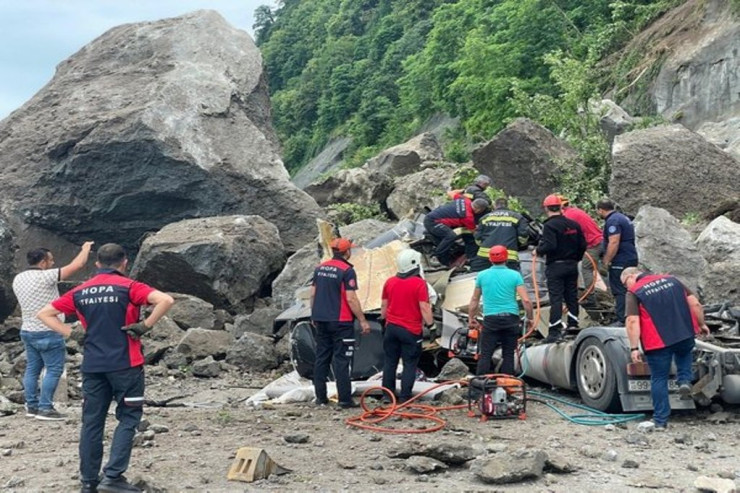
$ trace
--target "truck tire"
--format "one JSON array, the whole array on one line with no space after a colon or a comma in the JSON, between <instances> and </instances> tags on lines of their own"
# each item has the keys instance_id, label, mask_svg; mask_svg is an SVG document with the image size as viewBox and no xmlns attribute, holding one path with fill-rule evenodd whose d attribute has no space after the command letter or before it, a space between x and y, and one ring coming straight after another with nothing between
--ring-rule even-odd
<instances>
[{"instance_id":1,"label":"truck tire","mask_svg":"<svg viewBox=\"0 0 740 493\"><path fill-rule=\"evenodd\" d=\"M602 342L596 338L590 337L583 341L578 350L575 375L580 397L587 406L606 412L621 412L621 407L617 383L617 376L612 363L608 358L605 348Z\"/></svg>"}]
</instances>

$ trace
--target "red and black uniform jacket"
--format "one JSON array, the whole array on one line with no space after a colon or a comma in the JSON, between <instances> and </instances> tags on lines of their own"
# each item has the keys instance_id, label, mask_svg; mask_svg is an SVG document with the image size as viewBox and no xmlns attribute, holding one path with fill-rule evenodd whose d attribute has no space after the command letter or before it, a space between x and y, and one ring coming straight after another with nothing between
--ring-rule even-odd
<instances>
[{"instance_id":1,"label":"red and black uniform jacket","mask_svg":"<svg viewBox=\"0 0 740 493\"><path fill-rule=\"evenodd\" d=\"M443 205L430 212L427 217L437 223L443 224L453 229L455 228L462 227L472 231L476 226L476 220L473 211L471 199L462 195L457 195L452 202Z\"/></svg>"},{"instance_id":2,"label":"red and black uniform jacket","mask_svg":"<svg viewBox=\"0 0 740 493\"><path fill-rule=\"evenodd\" d=\"M686 289L679 280L672 276L648 274L642 274L629 291L635 295L639 304L640 336L644 351L661 349L693 337L700 331L697 321L689 306Z\"/></svg>"},{"instance_id":3,"label":"red and black uniform jacket","mask_svg":"<svg viewBox=\"0 0 740 493\"><path fill-rule=\"evenodd\" d=\"M76 314L86 332L84 343L84 354L81 370L88 373L100 373L117 371L144 365L144 360L140 341L129 336L121 327L138 322L140 314L140 306L148 304L147 299L154 288L126 277L114 269L100 269L94 277L52 302L54 308L67 315Z\"/></svg>"},{"instance_id":4,"label":"red and black uniform jacket","mask_svg":"<svg viewBox=\"0 0 740 493\"><path fill-rule=\"evenodd\" d=\"M355 318L347 302L346 291L353 291L357 289L357 279L352 264L340 256L335 257L321 264L314 270L313 283L315 291L311 314L311 319L320 322L336 322L353 324Z\"/></svg>"}]
</instances>

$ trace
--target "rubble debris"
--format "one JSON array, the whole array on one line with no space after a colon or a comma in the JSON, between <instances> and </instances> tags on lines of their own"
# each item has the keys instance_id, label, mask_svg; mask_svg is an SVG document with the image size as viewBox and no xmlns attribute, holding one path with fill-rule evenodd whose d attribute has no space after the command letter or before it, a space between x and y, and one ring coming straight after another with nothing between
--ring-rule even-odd
<instances>
[{"instance_id":1,"label":"rubble debris","mask_svg":"<svg viewBox=\"0 0 740 493\"><path fill-rule=\"evenodd\" d=\"M247 482L268 478L271 474L280 475L285 474L292 471L279 465L273 460L268 455L264 449L248 447L243 447L238 449L233 463L227 475L227 479L231 481L233 480Z\"/></svg>"},{"instance_id":2,"label":"rubble debris","mask_svg":"<svg viewBox=\"0 0 740 493\"><path fill-rule=\"evenodd\" d=\"M694 482L694 487L702 491L717 493L735 493L737 489L734 481L726 479L704 476L698 476Z\"/></svg>"},{"instance_id":3,"label":"rubble debris","mask_svg":"<svg viewBox=\"0 0 740 493\"><path fill-rule=\"evenodd\" d=\"M505 456L493 458L484 458L476 459L471 465L471 470L477 478L485 483L494 484L508 484L541 477L547 458L547 454L541 451L530 451L524 456L517 457L511 456Z\"/></svg>"},{"instance_id":4,"label":"rubble debris","mask_svg":"<svg viewBox=\"0 0 740 493\"><path fill-rule=\"evenodd\" d=\"M410 470L419 474L425 474L439 470L444 470L448 468L447 465L435 459L424 456L414 455L405 460L406 467Z\"/></svg>"}]
</instances>

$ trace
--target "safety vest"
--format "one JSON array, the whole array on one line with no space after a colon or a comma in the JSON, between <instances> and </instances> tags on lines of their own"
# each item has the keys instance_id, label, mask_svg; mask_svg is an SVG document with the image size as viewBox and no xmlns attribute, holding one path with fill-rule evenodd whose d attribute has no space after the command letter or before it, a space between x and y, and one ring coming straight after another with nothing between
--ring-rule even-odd
<instances>
[{"instance_id":1,"label":"safety vest","mask_svg":"<svg viewBox=\"0 0 740 493\"><path fill-rule=\"evenodd\" d=\"M675 277L664 275L642 274L630 290L637 298L639 302L640 336L643 347L645 351L661 349L693 337L699 330L698 322L690 309L685 288Z\"/></svg>"}]
</instances>

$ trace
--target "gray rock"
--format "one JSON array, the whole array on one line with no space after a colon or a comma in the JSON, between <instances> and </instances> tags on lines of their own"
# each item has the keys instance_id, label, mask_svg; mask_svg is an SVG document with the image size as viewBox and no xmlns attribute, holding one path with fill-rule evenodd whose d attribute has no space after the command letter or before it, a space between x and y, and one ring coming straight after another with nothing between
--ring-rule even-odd
<instances>
[{"instance_id":1,"label":"gray rock","mask_svg":"<svg viewBox=\"0 0 740 493\"><path fill-rule=\"evenodd\" d=\"M15 245L14 234L9 225L4 218L0 217L0 323L2 323L8 316L12 314L16 306L17 302L12 289L12 282L16 272L13 266L13 261L15 249Z\"/></svg>"},{"instance_id":2,"label":"gray rock","mask_svg":"<svg viewBox=\"0 0 740 493\"><path fill-rule=\"evenodd\" d=\"M425 207L433 210L447 201L446 191L450 190L456 167L449 165L429 168L409 175L396 180L394 189L387 198L386 203L389 211L397 218L404 218L417 213L423 212Z\"/></svg>"},{"instance_id":3,"label":"gray rock","mask_svg":"<svg viewBox=\"0 0 740 493\"><path fill-rule=\"evenodd\" d=\"M221 373L221 366L219 362L214 360L212 356L207 356L209 357L193 362L191 369L193 376L199 377L212 378L218 377Z\"/></svg>"},{"instance_id":4,"label":"gray rock","mask_svg":"<svg viewBox=\"0 0 740 493\"><path fill-rule=\"evenodd\" d=\"M463 464L473 459L477 456L476 452L470 445L450 442L441 444L422 444L418 442L405 442L397 448L388 450L388 456L392 458L402 458L406 459L413 456L422 456L434 458L449 465L458 466Z\"/></svg>"},{"instance_id":5,"label":"gray rock","mask_svg":"<svg viewBox=\"0 0 740 493\"><path fill-rule=\"evenodd\" d=\"M729 301L735 304L740 303L740 288L736 281L740 272L740 225L721 215L713 220L698 237L696 243L708 263L700 279L701 293L706 303Z\"/></svg>"},{"instance_id":6,"label":"gray rock","mask_svg":"<svg viewBox=\"0 0 740 493\"><path fill-rule=\"evenodd\" d=\"M626 443L632 445L636 445L642 447L646 447L650 445L649 440L645 436L643 432L633 431L626 434L624 438Z\"/></svg>"},{"instance_id":7,"label":"gray rock","mask_svg":"<svg viewBox=\"0 0 740 493\"><path fill-rule=\"evenodd\" d=\"M740 277L740 263L733 261L709 263L702 275L699 282L702 301L707 304L729 301L736 306L740 303L740 285L736 282Z\"/></svg>"},{"instance_id":8,"label":"gray rock","mask_svg":"<svg viewBox=\"0 0 740 493\"><path fill-rule=\"evenodd\" d=\"M717 493L733 493L737 492L735 482L729 479L725 479L705 476L698 476L694 482L694 487L702 491Z\"/></svg>"},{"instance_id":9,"label":"gray rock","mask_svg":"<svg viewBox=\"0 0 740 493\"><path fill-rule=\"evenodd\" d=\"M291 180L296 186L302 189L311 183L318 180L322 175L329 173L339 168L343 161L344 153L353 140L347 137L339 137L330 140L321 152L305 165L298 170Z\"/></svg>"},{"instance_id":10,"label":"gray rock","mask_svg":"<svg viewBox=\"0 0 740 493\"><path fill-rule=\"evenodd\" d=\"M695 293L699 284L699 279L706 266L706 262L702 254L690 235L670 213L664 209L646 205L641 207L633 222L635 227L636 243L640 263L652 272L661 273L669 273L676 276Z\"/></svg>"},{"instance_id":11,"label":"gray rock","mask_svg":"<svg viewBox=\"0 0 740 493\"><path fill-rule=\"evenodd\" d=\"M309 435L297 433L295 434L291 434L283 436L283 440L287 443L296 444L300 444L309 443L310 439Z\"/></svg>"},{"instance_id":12,"label":"gray rock","mask_svg":"<svg viewBox=\"0 0 740 493\"><path fill-rule=\"evenodd\" d=\"M653 432L655 429L655 423L651 421L643 421L637 425L635 429L640 432L646 433Z\"/></svg>"},{"instance_id":13,"label":"gray rock","mask_svg":"<svg viewBox=\"0 0 740 493\"><path fill-rule=\"evenodd\" d=\"M176 293L170 293L176 301L168 313L168 316L181 328L185 330L191 328L214 329L215 319L214 308L212 304L194 296Z\"/></svg>"},{"instance_id":14,"label":"gray rock","mask_svg":"<svg viewBox=\"0 0 740 493\"><path fill-rule=\"evenodd\" d=\"M541 451L534 451L524 457L514 457L505 455L501 457L476 459L471 465L471 470L477 478L485 483L492 484L506 484L520 482L525 480L537 478L542 475L547 455Z\"/></svg>"},{"instance_id":15,"label":"gray rock","mask_svg":"<svg viewBox=\"0 0 740 493\"><path fill-rule=\"evenodd\" d=\"M424 161L441 161L443 156L442 148L434 134L430 133L423 133L406 142L383 151L378 155L367 161L366 165L369 170L378 171L384 174L395 177L403 176L417 172Z\"/></svg>"},{"instance_id":16,"label":"gray rock","mask_svg":"<svg viewBox=\"0 0 740 493\"><path fill-rule=\"evenodd\" d=\"M622 463L621 467L624 468L631 469L635 469L639 468L639 464L636 460L627 459Z\"/></svg>"},{"instance_id":17,"label":"gray rock","mask_svg":"<svg viewBox=\"0 0 740 493\"><path fill-rule=\"evenodd\" d=\"M441 382L445 381L462 379L470 374L470 370L464 362L458 358L453 358L445 364L438 375L437 380Z\"/></svg>"},{"instance_id":18,"label":"gray rock","mask_svg":"<svg viewBox=\"0 0 740 493\"><path fill-rule=\"evenodd\" d=\"M617 461L618 457L618 453L615 450L612 449L608 450L602 455L602 459L609 462L613 462Z\"/></svg>"},{"instance_id":19,"label":"gray rock","mask_svg":"<svg viewBox=\"0 0 740 493\"><path fill-rule=\"evenodd\" d=\"M291 184L280 157L280 145L270 122L269 97L261 55L248 34L229 25L216 11L199 11L176 18L125 25L113 28L58 65L54 78L27 103L0 123L0 186L3 208L24 221L79 243L90 237L121 243L133 249L142 234L181 219L226 214L257 214L277 223L286 248L293 251L314 237L313 219L322 214L314 200ZM89 183L105 182L105 187L89 187Z\"/></svg>"},{"instance_id":20,"label":"gray rock","mask_svg":"<svg viewBox=\"0 0 740 493\"><path fill-rule=\"evenodd\" d=\"M510 124L490 141L475 149L472 154L474 167L493 178L493 187L502 189L509 195L519 197L524 207L534 214L541 209L542 198L554 192L558 184L556 178L562 171L563 166L569 168L575 173L579 173L582 165L575 150L569 145L556 137L544 127L528 119L520 118Z\"/></svg>"},{"instance_id":21,"label":"gray rock","mask_svg":"<svg viewBox=\"0 0 740 493\"><path fill-rule=\"evenodd\" d=\"M236 316L234 322L233 326L230 330L236 339L240 338L245 332L249 332L269 337L272 333L273 322L276 316L280 314L283 310L278 307L269 305L257 308L250 314Z\"/></svg>"},{"instance_id":22,"label":"gray rock","mask_svg":"<svg viewBox=\"0 0 740 493\"><path fill-rule=\"evenodd\" d=\"M424 456L412 456L405 460L406 468L419 474L426 474L432 472L444 470L449 467L445 464L432 458Z\"/></svg>"},{"instance_id":23,"label":"gray rock","mask_svg":"<svg viewBox=\"0 0 740 493\"><path fill-rule=\"evenodd\" d=\"M284 252L276 227L259 216L225 216L181 221L167 226L145 240L133 266L131 275L160 289L189 294L211 303L216 307L231 310L249 308L266 284L280 269L284 261Z\"/></svg>"},{"instance_id":24,"label":"gray rock","mask_svg":"<svg viewBox=\"0 0 740 493\"><path fill-rule=\"evenodd\" d=\"M627 213L635 214L643 203L666 209L675 216L681 218L688 213L699 213L710 209L720 202L737 196L736 177L740 175L740 162L681 125L665 125L630 132L617 136L612 149L612 173L609 184L611 198L617 201Z\"/></svg>"},{"instance_id":25,"label":"gray rock","mask_svg":"<svg viewBox=\"0 0 740 493\"><path fill-rule=\"evenodd\" d=\"M594 106L600 118L599 122L601 129L610 145L612 145L616 136L630 130L636 121L636 119L632 117L623 109L613 101L608 99L604 99Z\"/></svg>"},{"instance_id":26,"label":"gray rock","mask_svg":"<svg viewBox=\"0 0 740 493\"><path fill-rule=\"evenodd\" d=\"M384 204L393 187L393 180L389 175L376 171L371 170L366 167L340 170L305 187L304 190L320 205L325 207L337 203L353 203L367 206Z\"/></svg>"},{"instance_id":27,"label":"gray rock","mask_svg":"<svg viewBox=\"0 0 740 493\"><path fill-rule=\"evenodd\" d=\"M193 360L209 356L220 357L224 357L235 342L232 335L225 331L218 331L195 328L187 331L176 347L176 351L184 355Z\"/></svg>"},{"instance_id":28,"label":"gray rock","mask_svg":"<svg viewBox=\"0 0 740 493\"><path fill-rule=\"evenodd\" d=\"M7 317L4 322L0 324L0 342L6 343L11 342L20 341L20 335L21 319L18 317ZM7 374L7 372L3 372L1 373Z\"/></svg>"},{"instance_id":29,"label":"gray rock","mask_svg":"<svg viewBox=\"0 0 740 493\"><path fill-rule=\"evenodd\" d=\"M591 458L598 458L601 454L601 450L592 446L588 445L583 445L579 450L579 454L584 457Z\"/></svg>"},{"instance_id":30,"label":"gray rock","mask_svg":"<svg viewBox=\"0 0 740 493\"><path fill-rule=\"evenodd\" d=\"M180 341L185 333L176 323L167 316L160 319L149 332L142 337L142 348L146 364L151 365L156 364L165 354L169 350L177 345Z\"/></svg>"},{"instance_id":31,"label":"gray rock","mask_svg":"<svg viewBox=\"0 0 740 493\"><path fill-rule=\"evenodd\" d=\"M710 121L702 123L695 131L708 141L733 156L735 159L740 160L740 117L736 117L721 121Z\"/></svg>"},{"instance_id":32,"label":"gray rock","mask_svg":"<svg viewBox=\"0 0 740 493\"><path fill-rule=\"evenodd\" d=\"M149 428L157 434L166 433L170 432L169 431L169 427L165 425L159 424L151 424Z\"/></svg>"},{"instance_id":33,"label":"gray rock","mask_svg":"<svg viewBox=\"0 0 740 493\"><path fill-rule=\"evenodd\" d=\"M440 403L451 405L459 405L467 402L468 396L468 392L467 388L451 388L441 392L437 398Z\"/></svg>"},{"instance_id":34,"label":"gray rock","mask_svg":"<svg viewBox=\"0 0 740 493\"><path fill-rule=\"evenodd\" d=\"M282 361L276 349L273 339L260 335L247 332L240 337L228 350L225 358L226 363L234 365L244 369L248 369L258 371L265 371L277 368Z\"/></svg>"},{"instance_id":35,"label":"gray rock","mask_svg":"<svg viewBox=\"0 0 740 493\"><path fill-rule=\"evenodd\" d=\"M546 472L558 474L567 474L575 472L579 469L577 467L565 458L560 456L549 453L545 462L544 471Z\"/></svg>"}]
</instances>

